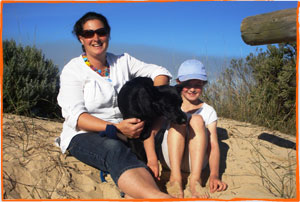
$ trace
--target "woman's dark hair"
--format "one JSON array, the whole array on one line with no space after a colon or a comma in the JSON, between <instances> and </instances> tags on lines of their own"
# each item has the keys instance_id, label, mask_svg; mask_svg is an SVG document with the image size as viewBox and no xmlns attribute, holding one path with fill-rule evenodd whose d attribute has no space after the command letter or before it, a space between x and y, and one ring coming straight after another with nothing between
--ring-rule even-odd
<instances>
[{"instance_id":1,"label":"woman's dark hair","mask_svg":"<svg viewBox=\"0 0 300 202\"><path fill-rule=\"evenodd\" d=\"M107 31L108 35L110 35L110 33L111 29L107 19L106 18L106 17L101 14L94 12L88 12L79 19L75 24L73 28L72 34L73 32L74 36L75 34L77 38L80 42L79 37L80 33L81 34L83 30L83 26L87 21L92 20L96 20L94 19L101 21L103 23L104 27ZM83 46L83 51L85 51Z\"/></svg>"}]
</instances>

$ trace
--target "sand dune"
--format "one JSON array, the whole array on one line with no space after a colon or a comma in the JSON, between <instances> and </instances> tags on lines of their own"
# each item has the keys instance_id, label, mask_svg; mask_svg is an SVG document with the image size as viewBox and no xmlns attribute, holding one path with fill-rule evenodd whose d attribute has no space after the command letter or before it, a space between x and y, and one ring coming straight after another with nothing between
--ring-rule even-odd
<instances>
[{"instance_id":1,"label":"sand dune","mask_svg":"<svg viewBox=\"0 0 300 202\"><path fill-rule=\"evenodd\" d=\"M106 178L107 182L101 183L99 176L99 171L78 161L74 157L61 154L59 148L54 145L54 140L60 133L62 127L61 123L18 116L7 114L3 114L3 120L2 145L3 199L121 199L120 192L108 175ZM255 199L266 199L295 198L298 187L296 187L296 171L297 167L296 154L296 137L284 134L249 124L221 118L218 123L218 133L221 150L221 166L220 170L222 178L229 186L227 190L223 192L211 194L211 198L224 199L248 198ZM169 174L168 170L162 168L161 179L158 183L159 187L164 191ZM208 170L206 169L203 176L207 178ZM190 197L187 191L185 197Z\"/></svg>"}]
</instances>

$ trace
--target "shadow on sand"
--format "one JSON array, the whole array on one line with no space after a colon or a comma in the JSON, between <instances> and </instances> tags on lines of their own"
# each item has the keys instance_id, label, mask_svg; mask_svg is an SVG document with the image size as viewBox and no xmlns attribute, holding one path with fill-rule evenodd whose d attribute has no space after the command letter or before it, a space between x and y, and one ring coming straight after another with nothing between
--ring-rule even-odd
<instances>
[{"instance_id":1,"label":"shadow on sand","mask_svg":"<svg viewBox=\"0 0 300 202\"><path fill-rule=\"evenodd\" d=\"M258 136L258 139L262 140L267 141L280 147L294 149L292 150L296 150L296 143L293 142L276 136L272 134L264 133L263 133Z\"/></svg>"}]
</instances>

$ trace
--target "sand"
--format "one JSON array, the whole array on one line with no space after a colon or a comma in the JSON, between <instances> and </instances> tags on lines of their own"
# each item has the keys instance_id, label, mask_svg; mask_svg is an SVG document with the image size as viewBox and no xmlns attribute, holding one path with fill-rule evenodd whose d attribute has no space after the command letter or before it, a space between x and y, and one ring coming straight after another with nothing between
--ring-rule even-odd
<instances>
[{"instance_id":1,"label":"sand","mask_svg":"<svg viewBox=\"0 0 300 202\"><path fill-rule=\"evenodd\" d=\"M7 114L3 114L2 151L3 199L117 199L121 199L120 191L114 184L109 175L106 178L107 182L101 182L98 170L80 162L73 157L61 153L59 148L54 143L54 139L59 136L62 127L62 123ZM218 122L218 134L220 143L221 155L220 169L222 180L228 184L228 190L211 194L211 198L220 199L272 199L295 198L299 189L296 185L297 154L296 147L296 137L246 123L220 118ZM169 170L161 169L161 179L158 184L162 191L166 191L166 185L169 175ZM207 177L209 172L207 168L204 173L206 187L208 187ZM184 198L190 198L189 194L186 189Z\"/></svg>"}]
</instances>

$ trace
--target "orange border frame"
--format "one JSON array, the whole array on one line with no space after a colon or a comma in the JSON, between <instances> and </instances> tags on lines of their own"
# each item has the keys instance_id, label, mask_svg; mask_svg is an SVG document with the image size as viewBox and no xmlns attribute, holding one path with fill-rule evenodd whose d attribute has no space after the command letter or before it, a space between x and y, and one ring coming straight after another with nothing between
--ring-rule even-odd
<instances>
[{"instance_id":1,"label":"orange border frame","mask_svg":"<svg viewBox=\"0 0 300 202\"><path fill-rule=\"evenodd\" d=\"M72 1L63 0L61 1L57 0L49 1L36 0L38 1L28 0L1 0L0 31L0 68L0 79L1 101L1 145L3 141L3 134L2 136L3 128L3 72L3 54L2 35L3 15L2 17L3 4L6 3L130 3L161 2L171 2L190 1L188 2L197 1L208 1L206 0L144 0L146 1L140 0L135 1L125 0L115 0L103 1L95 0L97 1L89 0L81 0L77 1L71 0ZM298 2L297 7L297 18L296 22L297 34L297 52L296 75L296 85L297 83L296 92L296 148L296 156L297 160L296 175L296 198L292 199L259 199L235 198L230 200L218 199L205 199L205 201L300 201L300 196L299 173L299 113L298 106L299 98L298 100L299 92L299 55L299 48L300 50L299 41L299 33L300 35L299 26L299 17L300 2ZM199 201L199 199L191 199L193 198L185 199L129 199L124 199L120 200L114 199L105 199L101 200L97 199L3 199L3 171L2 163L3 155L2 146L1 149L1 200L4 201ZM210 0L213 1L220 1L218 0Z\"/></svg>"},{"instance_id":2,"label":"orange border frame","mask_svg":"<svg viewBox=\"0 0 300 202\"><path fill-rule=\"evenodd\" d=\"M299 58L299 52L300 48L299 43L299 33L300 35L299 26L299 14L300 4L298 1L297 10L297 18L296 22L297 36L297 54L296 73L296 86L297 84L296 91L296 130L297 134L296 135L296 151L297 151L296 155L297 159L296 176L296 192L297 190L296 197L296 198L299 202L300 198L299 177L299 136L299 111L298 107L299 101L299 63L300 63Z\"/></svg>"}]
</instances>

